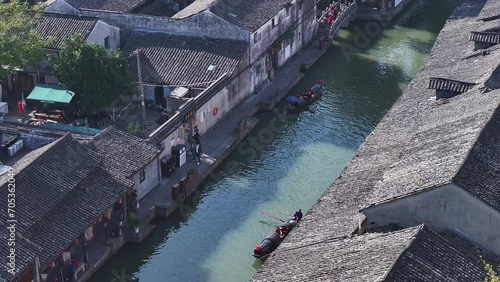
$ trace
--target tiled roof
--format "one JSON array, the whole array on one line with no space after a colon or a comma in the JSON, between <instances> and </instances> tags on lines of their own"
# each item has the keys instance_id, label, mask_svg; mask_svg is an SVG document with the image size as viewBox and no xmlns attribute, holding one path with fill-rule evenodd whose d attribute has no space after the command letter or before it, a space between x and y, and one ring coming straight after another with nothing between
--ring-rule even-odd
<instances>
[{"instance_id":1,"label":"tiled roof","mask_svg":"<svg viewBox=\"0 0 500 282\"><path fill-rule=\"evenodd\" d=\"M337 281L341 282L388 281L483 281L487 274L482 259L497 267L500 262L500 257L483 251L469 242L451 233L438 234L424 226L420 226L389 233L372 233L346 238L334 238L310 244L306 251L301 247L307 243L298 244L295 248L281 248L277 251L264 263L264 267L254 275L253 281ZM328 248L328 252L323 251Z\"/></svg>"},{"instance_id":2,"label":"tiled roof","mask_svg":"<svg viewBox=\"0 0 500 282\"><path fill-rule=\"evenodd\" d=\"M103 212L112 207L118 197L122 196L132 183L118 179L110 174L101 167L95 167L83 181L68 194L58 207L52 210L42 219L28 229L26 237L32 242L39 246L43 246L43 252L39 255L40 259L40 264L42 268L47 267L53 259L59 255L61 251L68 247L72 242L76 238L100 216Z\"/></svg>"},{"instance_id":3,"label":"tiled roof","mask_svg":"<svg viewBox=\"0 0 500 282\"><path fill-rule=\"evenodd\" d=\"M86 227L91 225L97 216L105 211L127 188L131 187L133 183L127 180L117 180L105 172L99 165L99 156L67 134L66 136L29 154L13 166L16 171L14 178L16 187L16 231L23 242L16 247L16 253L22 253L26 255L22 260L16 261L17 270L21 271L33 259L35 254L40 257L41 268L45 267L75 239L77 235L82 233ZM2 225L7 223L7 201L0 203L0 221ZM4 175L1 179L0 198L7 198L7 179ZM7 271L3 263L0 270Z\"/></svg>"},{"instance_id":4,"label":"tiled roof","mask_svg":"<svg viewBox=\"0 0 500 282\"><path fill-rule=\"evenodd\" d=\"M328 237L344 235L354 232L365 218L358 212L360 208L402 197L451 182L480 136L488 132L483 130L500 105L500 90L486 91L483 87L498 67L500 56L500 51L494 47L488 49L484 56L480 53L473 52L474 43L468 40L471 30L483 30L482 25L495 25L494 21L486 22L476 21L485 1L468 0L461 1L439 35L427 62L409 85L403 94L371 134L367 137L357 153L338 178L304 217L302 227L291 233L278 249L285 249L304 243L318 241ZM430 76L478 84L472 90L443 101L436 101L436 91L428 88ZM274 261L275 257L270 257L263 268L269 275L271 281L274 277L272 273L280 268ZM468 185L482 182L481 178L493 174L495 166L491 166L484 174L474 174ZM481 152L482 157L473 166L486 168L486 164L494 160L496 153L489 157ZM493 149L497 147L495 139L483 137L484 141L478 143ZM293 264L297 261L293 258L282 258L280 264ZM314 264L309 268L300 268L302 272L315 272ZM484 183L491 190L486 190L488 195L492 193L492 183ZM325 256L330 256L331 251L327 248L322 248ZM483 200L487 202L493 199L483 195ZM302 248L303 253L308 253L310 248Z\"/></svg>"},{"instance_id":5,"label":"tiled roof","mask_svg":"<svg viewBox=\"0 0 500 282\"><path fill-rule=\"evenodd\" d=\"M195 1L174 15L172 18L184 18L197 14L206 10L211 4L217 0L195 0Z\"/></svg>"},{"instance_id":6,"label":"tiled roof","mask_svg":"<svg viewBox=\"0 0 500 282\"><path fill-rule=\"evenodd\" d=\"M491 264L497 272L500 265L500 257L491 253L484 251L481 248L451 232L447 232L439 234L425 227L422 227L409 246L404 251L390 271L385 280L386 281L413 281L417 282L438 281L484 281L488 274L485 267L484 262ZM386 244L392 244L388 240Z\"/></svg>"},{"instance_id":7,"label":"tiled roof","mask_svg":"<svg viewBox=\"0 0 500 282\"><path fill-rule=\"evenodd\" d=\"M480 19L484 19L489 20L491 19L500 17L500 2L496 1L492 1L478 0L478 2L480 2L484 3L484 7L482 8L481 12L478 17Z\"/></svg>"},{"instance_id":8,"label":"tiled roof","mask_svg":"<svg viewBox=\"0 0 500 282\"><path fill-rule=\"evenodd\" d=\"M46 46L48 48L59 49L64 40L68 37L75 34L81 34L84 39L88 37L94 28L98 20L97 18L86 17L75 15L69 15L50 13L44 13L40 25L38 26L37 31L43 38L46 43L51 38L51 44Z\"/></svg>"},{"instance_id":9,"label":"tiled roof","mask_svg":"<svg viewBox=\"0 0 500 282\"><path fill-rule=\"evenodd\" d=\"M126 178L131 176L152 161L160 153L159 149L142 139L110 127L109 127L93 139L88 145L102 157L105 168L115 175L121 176Z\"/></svg>"},{"instance_id":10,"label":"tiled roof","mask_svg":"<svg viewBox=\"0 0 500 282\"><path fill-rule=\"evenodd\" d=\"M86 10L91 10L111 12L125 13L130 11L146 2L146 0L66 0L70 5L77 9Z\"/></svg>"},{"instance_id":11,"label":"tiled roof","mask_svg":"<svg viewBox=\"0 0 500 282\"><path fill-rule=\"evenodd\" d=\"M483 130L478 140L473 148L464 164L452 181L476 197L484 201L500 212L500 109L497 109L487 126Z\"/></svg>"},{"instance_id":12,"label":"tiled roof","mask_svg":"<svg viewBox=\"0 0 500 282\"><path fill-rule=\"evenodd\" d=\"M201 87L206 87L212 82L221 77L224 73L233 74L237 68L247 49L247 43L240 41L214 39L206 39L199 37L176 36L163 33L143 32L136 31L132 33L123 49L124 53L131 53L137 49L141 49L141 69L143 78L143 82L155 85L187 85ZM137 73L136 60L135 56L130 59L130 64L134 74ZM216 66L214 71L208 70L211 65Z\"/></svg>"},{"instance_id":13,"label":"tiled roof","mask_svg":"<svg viewBox=\"0 0 500 282\"><path fill-rule=\"evenodd\" d=\"M0 131L4 132L4 131L8 132L23 133L54 137L55 138L59 138L66 135L68 132L62 130L40 126L17 123L7 122L9 121L3 121L0 125ZM96 134L79 131L79 133L71 133L72 137L77 140L82 141L86 141L92 139Z\"/></svg>"},{"instance_id":14,"label":"tiled roof","mask_svg":"<svg viewBox=\"0 0 500 282\"><path fill-rule=\"evenodd\" d=\"M231 23L244 29L252 32L258 29L271 19L288 3L293 2L290 0L276 0L272 1L266 0L216 0L210 7L210 11Z\"/></svg>"}]
</instances>

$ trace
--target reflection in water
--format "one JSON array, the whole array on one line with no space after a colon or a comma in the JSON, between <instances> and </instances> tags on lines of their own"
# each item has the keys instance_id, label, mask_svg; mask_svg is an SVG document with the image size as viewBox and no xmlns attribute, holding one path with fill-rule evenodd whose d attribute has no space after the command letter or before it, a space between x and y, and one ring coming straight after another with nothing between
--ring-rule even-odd
<instances>
[{"instance_id":1,"label":"reflection in water","mask_svg":"<svg viewBox=\"0 0 500 282\"><path fill-rule=\"evenodd\" d=\"M342 31L340 43L332 47L325 56L307 75L294 91L298 93L311 86L318 80L325 80L325 93L313 106L314 113L304 112L290 120L279 134L253 158L235 153L229 159L239 163L238 169L230 171L219 171L222 176L218 182L208 181L199 190L199 194L188 200L190 207L187 217L178 212L169 219L154 221L158 228L142 245L129 245L121 251L94 277L92 281L121 281L114 276L122 271L138 280L147 282L182 281L247 281L261 264L251 256L253 248L281 222L259 213L263 210L280 218L287 218L300 208L305 211L312 206L353 156L359 146L401 94L404 88L424 62L440 29L451 11L454 0L429 1L419 0L376 37L372 38L368 47L364 49L360 48L347 59L341 47L354 44L355 30L365 30L366 23L354 23L348 31ZM251 137L257 137L259 130L269 127L274 114L262 113L256 116L262 121Z\"/></svg>"}]
</instances>

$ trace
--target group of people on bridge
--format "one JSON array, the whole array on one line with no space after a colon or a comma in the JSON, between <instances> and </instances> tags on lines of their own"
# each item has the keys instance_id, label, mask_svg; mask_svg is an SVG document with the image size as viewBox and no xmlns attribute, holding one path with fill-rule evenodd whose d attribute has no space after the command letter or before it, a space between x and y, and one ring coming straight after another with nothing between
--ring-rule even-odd
<instances>
[{"instance_id":1,"label":"group of people on bridge","mask_svg":"<svg viewBox=\"0 0 500 282\"><path fill-rule=\"evenodd\" d=\"M321 17L322 21L321 23L324 25L324 21L326 18L329 27L333 24L340 14L341 14L355 1L353 0L340 0L338 1L334 1L326 8Z\"/></svg>"}]
</instances>

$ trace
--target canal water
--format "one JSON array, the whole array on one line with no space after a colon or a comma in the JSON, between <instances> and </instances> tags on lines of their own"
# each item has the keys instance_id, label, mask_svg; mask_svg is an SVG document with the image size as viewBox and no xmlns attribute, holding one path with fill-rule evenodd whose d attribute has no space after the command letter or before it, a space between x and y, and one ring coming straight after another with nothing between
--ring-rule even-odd
<instances>
[{"instance_id":1,"label":"canal water","mask_svg":"<svg viewBox=\"0 0 500 282\"><path fill-rule=\"evenodd\" d=\"M257 114L261 124L250 137L253 145L246 145L231 155L228 161L239 166L227 170L223 164L216 177L205 182L187 202L186 207L168 219L154 221L157 227L153 234L140 245L128 245L110 260L90 281L109 282L139 281L143 282L210 281L223 282L248 281L261 263L252 257L253 248L265 237L271 233L280 222L261 213L261 211L285 219L301 208L305 213L325 191L355 154L359 146L401 94L408 83L424 63L439 32L453 8L454 0L415 0L404 12L378 33L377 23L354 23L346 30L341 32L341 38L307 74L305 78L292 92L298 93L313 85L318 80L324 80L326 90L323 97L312 106L313 112L306 112L277 121L274 113Z\"/></svg>"}]
</instances>

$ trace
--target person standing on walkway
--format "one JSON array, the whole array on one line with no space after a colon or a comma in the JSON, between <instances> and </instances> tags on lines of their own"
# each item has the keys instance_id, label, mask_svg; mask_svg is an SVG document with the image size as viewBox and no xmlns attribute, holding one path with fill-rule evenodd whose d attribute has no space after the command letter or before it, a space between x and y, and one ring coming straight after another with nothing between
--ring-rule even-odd
<instances>
[{"instance_id":1,"label":"person standing on walkway","mask_svg":"<svg viewBox=\"0 0 500 282\"><path fill-rule=\"evenodd\" d=\"M199 134L198 129L195 129L195 133L193 137L194 149L194 155L199 165L199 163L201 159L201 153L202 149L201 144L201 138Z\"/></svg>"}]
</instances>

